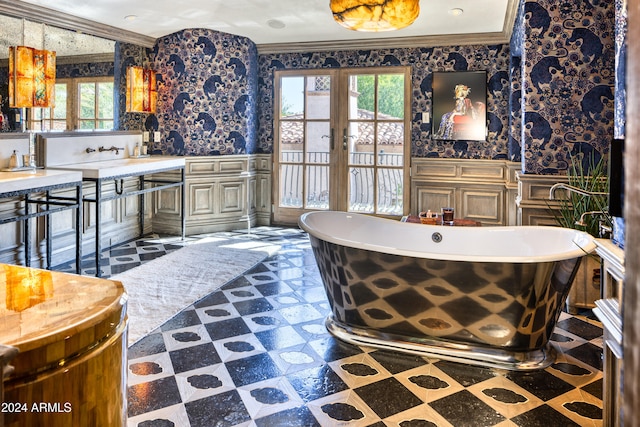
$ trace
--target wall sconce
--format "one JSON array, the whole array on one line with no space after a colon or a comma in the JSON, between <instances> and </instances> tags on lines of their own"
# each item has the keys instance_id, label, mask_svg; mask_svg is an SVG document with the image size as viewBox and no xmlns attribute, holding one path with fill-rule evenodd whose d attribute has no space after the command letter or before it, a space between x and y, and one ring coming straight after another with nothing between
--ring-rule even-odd
<instances>
[{"instance_id":1,"label":"wall sconce","mask_svg":"<svg viewBox=\"0 0 640 427\"><path fill-rule=\"evenodd\" d=\"M137 66L128 67L127 73L126 86L126 112L133 112L156 113L157 98L156 77L155 71Z\"/></svg>"},{"instance_id":2,"label":"wall sconce","mask_svg":"<svg viewBox=\"0 0 640 427\"><path fill-rule=\"evenodd\" d=\"M351 30L357 31L374 32L396 30L406 27L415 21L419 14L419 0L380 0L376 1L368 0L331 0L330 5L334 19L341 25Z\"/></svg>"},{"instance_id":3,"label":"wall sconce","mask_svg":"<svg viewBox=\"0 0 640 427\"><path fill-rule=\"evenodd\" d=\"M48 108L54 106L55 96L56 53L52 51L42 50L24 46L10 46L9 51L9 107L14 108L24 108L41 107Z\"/></svg>"}]
</instances>

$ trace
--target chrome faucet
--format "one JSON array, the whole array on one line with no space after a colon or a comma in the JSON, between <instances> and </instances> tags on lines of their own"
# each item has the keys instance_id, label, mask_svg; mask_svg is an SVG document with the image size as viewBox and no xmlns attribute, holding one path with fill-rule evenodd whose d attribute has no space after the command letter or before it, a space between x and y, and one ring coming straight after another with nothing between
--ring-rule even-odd
<instances>
[{"instance_id":1,"label":"chrome faucet","mask_svg":"<svg viewBox=\"0 0 640 427\"><path fill-rule=\"evenodd\" d=\"M588 225L585 221L586 216L599 216L598 228L599 236L604 237L613 232L612 227L605 224L605 221L608 221L608 212L604 211L589 211L582 213L578 221L575 222L575 225L583 227L587 227Z\"/></svg>"},{"instance_id":2,"label":"chrome faucet","mask_svg":"<svg viewBox=\"0 0 640 427\"><path fill-rule=\"evenodd\" d=\"M604 192L591 192L563 183L556 183L550 188L549 195L549 200L555 200L555 193L557 189L562 189L579 194L585 196L589 197L594 196L608 196L608 193Z\"/></svg>"},{"instance_id":3,"label":"chrome faucet","mask_svg":"<svg viewBox=\"0 0 640 427\"><path fill-rule=\"evenodd\" d=\"M124 150L124 146L123 148L119 148L114 146L112 146L109 148L108 149L103 146L100 146L98 150L99 152L110 151L115 151L115 154L118 155L120 150Z\"/></svg>"}]
</instances>

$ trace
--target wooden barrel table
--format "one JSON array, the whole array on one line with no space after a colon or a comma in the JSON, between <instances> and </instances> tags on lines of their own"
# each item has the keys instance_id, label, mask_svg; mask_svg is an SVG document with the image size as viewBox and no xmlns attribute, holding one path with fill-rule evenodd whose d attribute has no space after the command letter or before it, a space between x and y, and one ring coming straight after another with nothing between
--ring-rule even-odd
<instances>
[{"instance_id":1,"label":"wooden barrel table","mask_svg":"<svg viewBox=\"0 0 640 427\"><path fill-rule=\"evenodd\" d=\"M4 379L4 395L0 416L4 417L4 427L24 426L69 427L73 426L126 427L126 363L127 335L126 294L121 282L4 264L0 264L0 344L16 347L20 351L8 364L14 368Z\"/></svg>"}]
</instances>

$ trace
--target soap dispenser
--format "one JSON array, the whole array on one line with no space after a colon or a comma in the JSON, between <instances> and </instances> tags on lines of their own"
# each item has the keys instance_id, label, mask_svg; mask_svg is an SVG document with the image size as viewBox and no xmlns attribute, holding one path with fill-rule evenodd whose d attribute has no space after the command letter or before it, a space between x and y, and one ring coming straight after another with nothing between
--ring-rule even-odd
<instances>
[{"instance_id":1,"label":"soap dispenser","mask_svg":"<svg viewBox=\"0 0 640 427\"><path fill-rule=\"evenodd\" d=\"M13 150L13 152L10 158L9 163L9 168L13 169L22 167L22 157L18 154L17 150Z\"/></svg>"}]
</instances>

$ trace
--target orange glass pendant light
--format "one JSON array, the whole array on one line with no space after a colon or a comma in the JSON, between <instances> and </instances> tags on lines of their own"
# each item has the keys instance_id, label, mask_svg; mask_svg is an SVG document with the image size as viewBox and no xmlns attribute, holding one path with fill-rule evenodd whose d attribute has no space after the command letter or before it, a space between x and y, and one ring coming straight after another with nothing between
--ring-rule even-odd
<instances>
[{"instance_id":1,"label":"orange glass pendant light","mask_svg":"<svg viewBox=\"0 0 640 427\"><path fill-rule=\"evenodd\" d=\"M9 51L9 106L12 108L53 107L55 99L56 52L52 51L42 50L24 46L10 46Z\"/></svg>"},{"instance_id":2,"label":"orange glass pendant light","mask_svg":"<svg viewBox=\"0 0 640 427\"><path fill-rule=\"evenodd\" d=\"M133 66L128 68L127 72L126 91L126 112L136 112L155 113L157 101L156 76L155 71L138 66Z\"/></svg>"},{"instance_id":3,"label":"orange glass pendant light","mask_svg":"<svg viewBox=\"0 0 640 427\"><path fill-rule=\"evenodd\" d=\"M334 19L341 25L351 30L358 31L372 32L396 30L406 27L415 21L419 14L419 0L331 0L330 5Z\"/></svg>"}]
</instances>

